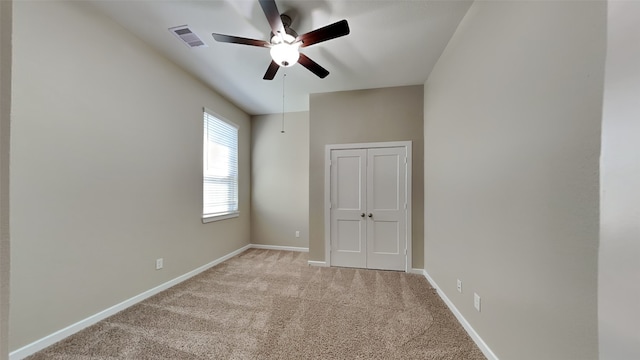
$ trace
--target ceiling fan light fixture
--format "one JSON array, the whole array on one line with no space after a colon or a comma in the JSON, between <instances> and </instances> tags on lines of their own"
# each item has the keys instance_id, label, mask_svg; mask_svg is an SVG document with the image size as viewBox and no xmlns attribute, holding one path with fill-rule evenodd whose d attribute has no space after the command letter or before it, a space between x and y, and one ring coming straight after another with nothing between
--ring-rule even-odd
<instances>
[{"instance_id":1,"label":"ceiling fan light fixture","mask_svg":"<svg viewBox=\"0 0 640 360\"><path fill-rule=\"evenodd\" d=\"M284 67L288 67L292 66L297 63L300 55L298 48L299 46L293 44L281 43L273 46L270 51L271 56L274 61L279 65Z\"/></svg>"},{"instance_id":2,"label":"ceiling fan light fixture","mask_svg":"<svg viewBox=\"0 0 640 360\"><path fill-rule=\"evenodd\" d=\"M272 45L270 51L271 56L274 62L283 67L290 67L297 63L300 56L299 50L300 44L299 42L295 42L295 38L288 34L278 34L273 37L271 41Z\"/></svg>"}]
</instances>

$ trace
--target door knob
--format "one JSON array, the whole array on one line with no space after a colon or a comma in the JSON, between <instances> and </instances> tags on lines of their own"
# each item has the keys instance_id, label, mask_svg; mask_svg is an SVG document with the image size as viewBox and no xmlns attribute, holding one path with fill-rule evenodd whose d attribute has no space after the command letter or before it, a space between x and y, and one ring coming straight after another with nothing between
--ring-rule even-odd
<instances>
[{"instance_id":1,"label":"door knob","mask_svg":"<svg viewBox=\"0 0 640 360\"><path fill-rule=\"evenodd\" d=\"M363 219L365 217L365 213L362 213L361 216Z\"/></svg>"},{"instance_id":2,"label":"door knob","mask_svg":"<svg viewBox=\"0 0 640 360\"><path fill-rule=\"evenodd\" d=\"M373 216L372 212L371 214L370 212L368 215L369 218L372 218Z\"/></svg>"}]
</instances>

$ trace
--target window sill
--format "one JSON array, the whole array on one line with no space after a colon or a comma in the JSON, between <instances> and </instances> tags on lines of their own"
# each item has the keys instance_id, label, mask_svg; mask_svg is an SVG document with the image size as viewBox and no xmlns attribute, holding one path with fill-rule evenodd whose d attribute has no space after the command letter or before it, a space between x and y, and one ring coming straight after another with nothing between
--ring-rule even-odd
<instances>
[{"instance_id":1,"label":"window sill","mask_svg":"<svg viewBox=\"0 0 640 360\"><path fill-rule=\"evenodd\" d=\"M227 219L239 217L239 210L238 212L224 213L226 214L216 215L205 215L201 218L203 223L208 223Z\"/></svg>"}]
</instances>

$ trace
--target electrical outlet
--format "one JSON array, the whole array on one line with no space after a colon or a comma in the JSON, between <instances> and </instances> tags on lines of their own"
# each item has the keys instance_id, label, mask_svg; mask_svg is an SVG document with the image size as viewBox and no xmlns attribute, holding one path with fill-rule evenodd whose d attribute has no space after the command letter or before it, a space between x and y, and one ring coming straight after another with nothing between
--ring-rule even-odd
<instances>
[{"instance_id":1,"label":"electrical outlet","mask_svg":"<svg viewBox=\"0 0 640 360\"><path fill-rule=\"evenodd\" d=\"M160 258L156 259L156 270L162 269L163 267L163 258Z\"/></svg>"},{"instance_id":2,"label":"electrical outlet","mask_svg":"<svg viewBox=\"0 0 640 360\"><path fill-rule=\"evenodd\" d=\"M300 231L296 231L295 233L295 237L298 238L300 237Z\"/></svg>"},{"instance_id":3,"label":"electrical outlet","mask_svg":"<svg viewBox=\"0 0 640 360\"><path fill-rule=\"evenodd\" d=\"M457 291L460 293L462 293L462 281L459 279L457 279Z\"/></svg>"},{"instance_id":4,"label":"electrical outlet","mask_svg":"<svg viewBox=\"0 0 640 360\"><path fill-rule=\"evenodd\" d=\"M479 312L481 311L481 300L480 296L476 293L474 293L474 305L475 309Z\"/></svg>"}]
</instances>

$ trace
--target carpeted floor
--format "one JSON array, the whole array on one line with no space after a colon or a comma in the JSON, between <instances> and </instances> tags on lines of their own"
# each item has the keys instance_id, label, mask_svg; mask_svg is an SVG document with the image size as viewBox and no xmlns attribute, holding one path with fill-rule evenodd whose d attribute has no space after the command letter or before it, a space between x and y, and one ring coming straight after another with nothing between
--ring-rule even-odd
<instances>
[{"instance_id":1,"label":"carpeted floor","mask_svg":"<svg viewBox=\"0 0 640 360\"><path fill-rule=\"evenodd\" d=\"M92 359L377 359L457 359L472 360L485 358L423 276L397 272L356 269L308 267L306 253L252 249L78 333L28 358L32 360L43 359L87 360Z\"/></svg>"}]
</instances>

